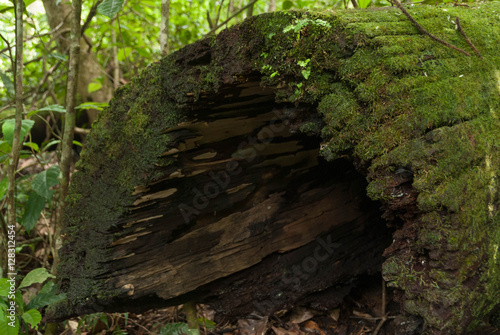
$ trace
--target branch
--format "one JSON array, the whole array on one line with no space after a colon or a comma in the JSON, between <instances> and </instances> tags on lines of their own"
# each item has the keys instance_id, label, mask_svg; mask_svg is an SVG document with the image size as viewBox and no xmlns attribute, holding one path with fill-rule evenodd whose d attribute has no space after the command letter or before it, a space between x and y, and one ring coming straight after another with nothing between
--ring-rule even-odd
<instances>
[{"instance_id":1,"label":"branch","mask_svg":"<svg viewBox=\"0 0 500 335\"><path fill-rule=\"evenodd\" d=\"M456 22L458 29L460 32L464 37L469 46L473 49L477 56L481 59L483 59L480 53L467 36L463 30L460 24L459 17L457 17L456 20Z\"/></svg>"},{"instance_id":2,"label":"branch","mask_svg":"<svg viewBox=\"0 0 500 335\"><path fill-rule=\"evenodd\" d=\"M420 25L410 14L402 5L398 0L388 0L390 1L397 6L410 21L422 32L429 37L437 42L442 44L448 47L458 51L467 56L472 56L464 50L457 47L433 35Z\"/></svg>"},{"instance_id":3,"label":"branch","mask_svg":"<svg viewBox=\"0 0 500 335\"><path fill-rule=\"evenodd\" d=\"M11 63L12 68L14 69L15 67L15 62L14 58L12 54L12 48L8 40L1 34L0 33L0 38L2 38L7 45L7 48L0 50L0 54L7 50L9 51L9 56Z\"/></svg>"},{"instance_id":4,"label":"branch","mask_svg":"<svg viewBox=\"0 0 500 335\"><path fill-rule=\"evenodd\" d=\"M226 24L235 17L248 8L254 5L258 0L253 0L248 4L240 9L231 16L221 23L212 28L205 36L207 36L213 33L218 29Z\"/></svg>"},{"instance_id":5,"label":"branch","mask_svg":"<svg viewBox=\"0 0 500 335\"><path fill-rule=\"evenodd\" d=\"M81 28L81 34L82 36L93 18L97 13L97 7L101 4L103 0L98 0L91 8L87 17L84 23Z\"/></svg>"}]
</instances>

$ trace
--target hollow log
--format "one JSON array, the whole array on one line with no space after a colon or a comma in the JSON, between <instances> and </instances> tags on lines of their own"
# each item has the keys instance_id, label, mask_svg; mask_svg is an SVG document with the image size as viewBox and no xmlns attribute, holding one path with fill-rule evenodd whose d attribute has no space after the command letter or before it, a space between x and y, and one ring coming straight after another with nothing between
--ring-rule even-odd
<instances>
[{"instance_id":1,"label":"hollow log","mask_svg":"<svg viewBox=\"0 0 500 335\"><path fill-rule=\"evenodd\" d=\"M133 82L119 89L92 129L72 179L64 230L65 243L60 251L59 284L69 299L51 309L51 319L100 311L136 311L190 301L208 303L222 314L235 317L253 314L266 315L301 304L325 309L339 304L360 275L379 272L396 291L402 314L419 321L430 334L464 334L486 320L500 303L500 224L498 213L497 175L499 163L500 58L497 47L500 43L499 3L485 3L478 7L411 8L411 15L432 33L462 49L471 48L463 35L455 30L455 16L482 57L467 56L424 35L396 9L325 12L305 11L279 12L252 17L241 24L188 46L146 68Z\"/></svg>"}]
</instances>

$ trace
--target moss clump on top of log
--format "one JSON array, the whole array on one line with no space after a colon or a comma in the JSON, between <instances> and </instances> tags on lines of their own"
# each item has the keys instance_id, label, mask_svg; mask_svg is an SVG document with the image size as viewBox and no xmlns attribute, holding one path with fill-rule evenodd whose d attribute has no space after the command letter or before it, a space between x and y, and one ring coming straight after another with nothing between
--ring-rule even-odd
<instances>
[{"instance_id":1,"label":"moss clump on top of log","mask_svg":"<svg viewBox=\"0 0 500 335\"><path fill-rule=\"evenodd\" d=\"M260 73L262 85L276 88L276 101L315 104L321 118L302 122L301 131L322 135L325 145L320 152L328 160L348 155L369 180L368 196L385 204L385 217L397 227L391 247L386 250L383 274L390 285L401 290L400 300L404 311L423 318L434 334L459 334L478 325L500 301L500 222L498 212L498 194L500 86L500 34L499 3L492 2L470 7L436 6L411 7L410 12L418 22L433 34L465 50L469 48L464 38L455 28L454 18L459 17L462 27L484 58L467 57L424 36L397 9L319 12L311 11L276 12L251 18L239 25L186 47L147 68L137 79L117 92L108 109L102 112L89 137L71 187L65 233L68 238L61 253L62 263L59 272L62 290L68 293L68 304L55 307L78 313L79 307L96 304L122 292L107 286L98 276L108 270L101 262L103 251L112 241L112 236L105 234L134 201L134 187L150 182L145 179L170 141L164 131L182 121L186 105L250 74Z\"/></svg>"}]
</instances>

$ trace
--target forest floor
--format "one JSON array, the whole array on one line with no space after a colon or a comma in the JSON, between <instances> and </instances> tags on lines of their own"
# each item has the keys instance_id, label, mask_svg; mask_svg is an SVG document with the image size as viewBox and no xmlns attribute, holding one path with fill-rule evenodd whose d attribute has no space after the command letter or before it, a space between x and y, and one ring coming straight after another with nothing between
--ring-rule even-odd
<instances>
[{"instance_id":1,"label":"forest floor","mask_svg":"<svg viewBox=\"0 0 500 335\"><path fill-rule=\"evenodd\" d=\"M281 311L270 317L249 319L231 320L220 318L206 306L198 306L199 315L201 320L206 319L206 323L201 326L201 335L304 335L308 334L325 335L387 335L392 334L390 327L392 320L399 312L398 304L393 302L391 289L383 293L380 275L363 278L360 283L344 300L343 304L334 310L324 311L317 311L300 307L291 311ZM185 316L182 310L182 306L147 311L142 314L125 313L103 314L93 320L88 317L68 321L62 334L67 335L79 334L88 335L114 335L183 334L174 331L174 327L167 326L185 321ZM214 319L218 322L215 324L210 320ZM384 308L386 317L382 317Z\"/></svg>"}]
</instances>

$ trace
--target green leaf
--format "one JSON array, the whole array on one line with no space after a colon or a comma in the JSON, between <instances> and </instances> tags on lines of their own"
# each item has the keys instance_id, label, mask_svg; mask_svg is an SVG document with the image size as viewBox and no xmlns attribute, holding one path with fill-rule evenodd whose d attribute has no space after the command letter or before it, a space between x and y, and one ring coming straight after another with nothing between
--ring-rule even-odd
<instances>
[{"instance_id":1,"label":"green leaf","mask_svg":"<svg viewBox=\"0 0 500 335\"><path fill-rule=\"evenodd\" d=\"M53 105L46 106L34 111L32 111L28 113L28 117L30 117L33 115L37 114L38 112L45 111L52 111L62 113L66 113L66 109L62 106L57 104L53 104Z\"/></svg>"},{"instance_id":2,"label":"green leaf","mask_svg":"<svg viewBox=\"0 0 500 335\"><path fill-rule=\"evenodd\" d=\"M31 192L25 207L25 211L21 221L23 226L27 230L28 234L35 226L42 211L45 207L46 199L35 192Z\"/></svg>"},{"instance_id":3,"label":"green leaf","mask_svg":"<svg viewBox=\"0 0 500 335\"><path fill-rule=\"evenodd\" d=\"M15 125L15 120L13 119L7 119L9 120L5 120L2 126L2 130L4 137L8 144L9 144L12 148ZM35 121L31 120L22 120L21 131L21 137L19 138L23 139L28 133L33 126Z\"/></svg>"},{"instance_id":4,"label":"green leaf","mask_svg":"<svg viewBox=\"0 0 500 335\"><path fill-rule=\"evenodd\" d=\"M301 72L305 79L308 79L310 75L311 71L307 69L302 70Z\"/></svg>"},{"instance_id":5,"label":"green leaf","mask_svg":"<svg viewBox=\"0 0 500 335\"><path fill-rule=\"evenodd\" d=\"M12 97L15 95L15 91L13 82L10 77L3 72L0 72L0 77L4 86L7 91L8 96Z\"/></svg>"},{"instance_id":6,"label":"green leaf","mask_svg":"<svg viewBox=\"0 0 500 335\"><path fill-rule=\"evenodd\" d=\"M50 142L45 145L42 149L42 151L46 151L48 148L52 146L60 143L62 141L60 140L54 140Z\"/></svg>"},{"instance_id":7,"label":"green leaf","mask_svg":"<svg viewBox=\"0 0 500 335\"><path fill-rule=\"evenodd\" d=\"M9 6L4 5L0 6L0 14L6 13L5 12L10 10L14 11L14 6Z\"/></svg>"},{"instance_id":8,"label":"green leaf","mask_svg":"<svg viewBox=\"0 0 500 335\"><path fill-rule=\"evenodd\" d=\"M208 329L214 329L216 327L216 323L214 321L201 317L199 318L198 319L198 324L203 327L206 327Z\"/></svg>"},{"instance_id":9,"label":"green leaf","mask_svg":"<svg viewBox=\"0 0 500 335\"><path fill-rule=\"evenodd\" d=\"M8 187L8 178L6 177L0 181L0 199L2 199L7 191Z\"/></svg>"},{"instance_id":10,"label":"green leaf","mask_svg":"<svg viewBox=\"0 0 500 335\"><path fill-rule=\"evenodd\" d=\"M0 297L7 297L9 293L11 285L7 278L0 278Z\"/></svg>"},{"instance_id":11,"label":"green leaf","mask_svg":"<svg viewBox=\"0 0 500 335\"><path fill-rule=\"evenodd\" d=\"M58 165L54 165L48 169L36 175L31 184L33 190L41 196L48 200L52 199L53 191L49 189L59 183L59 176L60 170Z\"/></svg>"},{"instance_id":12,"label":"green leaf","mask_svg":"<svg viewBox=\"0 0 500 335\"><path fill-rule=\"evenodd\" d=\"M0 334L5 335L18 335L19 331L19 321L16 316L15 321L12 321L6 317L11 315L7 315L7 311L0 308ZM13 325L14 327L11 326Z\"/></svg>"},{"instance_id":13,"label":"green leaf","mask_svg":"<svg viewBox=\"0 0 500 335\"><path fill-rule=\"evenodd\" d=\"M289 0L285 0L287 1L284 1L282 6L283 10L287 10L291 8L292 6L293 8L293 2Z\"/></svg>"},{"instance_id":14,"label":"green leaf","mask_svg":"<svg viewBox=\"0 0 500 335\"><path fill-rule=\"evenodd\" d=\"M88 86L88 93L90 93L100 90L102 86L102 84L98 82L91 82Z\"/></svg>"},{"instance_id":15,"label":"green leaf","mask_svg":"<svg viewBox=\"0 0 500 335\"><path fill-rule=\"evenodd\" d=\"M81 104L74 108L77 109L81 109L86 110L91 109L102 110L110 104L107 103L91 102L87 102Z\"/></svg>"},{"instance_id":16,"label":"green leaf","mask_svg":"<svg viewBox=\"0 0 500 335\"><path fill-rule=\"evenodd\" d=\"M39 311L35 309L31 309L22 314L22 317L25 322L31 325L32 328L37 329L38 325L41 321L42 317Z\"/></svg>"},{"instance_id":17,"label":"green leaf","mask_svg":"<svg viewBox=\"0 0 500 335\"><path fill-rule=\"evenodd\" d=\"M117 56L117 57L119 61L120 62L124 61L129 55L130 57L131 52L133 51L131 47L127 47L119 49Z\"/></svg>"},{"instance_id":18,"label":"green leaf","mask_svg":"<svg viewBox=\"0 0 500 335\"><path fill-rule=\"evenodd\" d=\"M306 67L307 65L310 61L310 59L306 59L305 61L298 61L297 64L302 67Z\"/></svg>"},{"instance_id":19,"label":"green leaf","mask_svg":"<svg viewBox=\"0 0 500 335\"><path fill-rule=\"evenodd\" d=\"M115 14L119 12L122 7L124 3L124 0L105 0L97 7L97 12L110 18L113 18Z\"/></svg>"},{"instance_id":20,"label":"green leaf","mask_svg":"<svg viewBox=\"0 0 500 335\"><path fill-rule=\"evenodd\" d=\"M26 142L22 144L25 146L30 147L33 151L38 152L40 151L39 148L38 144L33 142Z\"/></svg>"},{"instance_id":21,"label":"green leaf","mask_svg":"<svg viewBox=\"0 0 500 335\"><path fill-rule=\"evenodd\" d=\"M63 61L67 61L67 57L66 55L55 52L50 54L49 53L49 58L52 57L50 58L55 58L55 59Z\"/></svg>"},{"instance_id":22,"label":"green leaf","mask_svg":"<svg viewBox=\"0 0 500 335\"><path fill-rule=\"evenodd\" d=\"M77 145L78 146L83 147L82 143L78 141L74 140L72 141L73 145Z\"/></svg>"},{"instance_id":23,"label":"green leaf","mask_svg":"<svg viewBox=\"0 0 500 335\"><path fill-rule=\"evenodd\" d=\"M186 323L171 323L162 327L160 331L160 335L182 335L187 334L189 333L189 329Z\"/></svg>"},{"instance_id":24,"label":"green leaf","mask_svg":"<svg viewBox=\"0 0 500 335\"><path fill-rule=\"evenodd\" d=\"M19 286L19 288L27 287L35 283L42 283L49 278L55 278L55 276L51 274L44 268L37 268L35 269L30 271L23 280Z\"/></svg>"},{"instance_id":25,"label":"green leaf","mask_svg":"<svg viewBox=\"0 0 500 335\"><path fill-rule=\"evenodd\" d=\"M358 0L358 4L359 8L366 8L370 5L371 1L372 0Z\"/></svg>"},{"instance_id":26,"label":"green leaf","mask_svg":"<svg viewBox=\"0 0 500 335\"><path fill-rule=\"evenodd\" d=\"M54 293L40 293L35 296L28 304L25 308L31 309L35 309L43 307L57 303L66 299L66 295L64 294L55 294L55 292ZM56 292L57 290L57 286L55 290Z\"/></svg>"}]
</instances>

